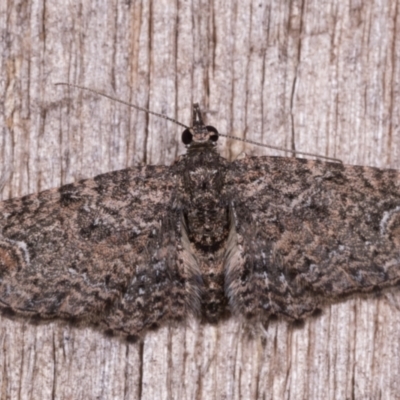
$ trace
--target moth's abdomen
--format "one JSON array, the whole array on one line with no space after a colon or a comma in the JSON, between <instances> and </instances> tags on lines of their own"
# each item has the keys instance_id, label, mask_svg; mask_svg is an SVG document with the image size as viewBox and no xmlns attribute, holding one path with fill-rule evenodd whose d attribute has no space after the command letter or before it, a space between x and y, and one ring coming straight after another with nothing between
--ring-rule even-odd
<instances>
[{"instance_id":1,"label":"moth's abdomen","mask_svg":"<svg viewBox=\"0 0 400 400\"><path fill-rule=\"evenodd\" d=\"M228 213L226 209L216 208L212 210L197 210L197 213L190 213L186 215L187 226L189 230L188 235L194 255L198 261L203 283L202 298L202 315L208 322L217 322L220 317L225 311L227 304L227 300L224 291L224 269L223 260L227 241L229 233L229 228Z\"/></svg>"}]
</instances>

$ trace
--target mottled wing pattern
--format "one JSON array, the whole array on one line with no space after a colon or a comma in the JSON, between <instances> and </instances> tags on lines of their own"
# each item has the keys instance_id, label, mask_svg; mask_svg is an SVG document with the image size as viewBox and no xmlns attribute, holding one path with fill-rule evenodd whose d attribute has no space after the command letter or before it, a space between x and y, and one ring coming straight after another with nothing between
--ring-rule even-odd
<instances>
[{"instance_id":1,"label":"mottled wing pattern","mask_svg":"<svg viewBox=\"0 0 400 400\"><path fill-rule=\"evenodd\" d=\"M109 173L73 184L0 203L0 308L23 314L45 317L85 318L100 325L105 329L115 330L127 335L135 335L165 319L183 318L185 313L184 300L184 280L177 268L177 244L181 238L175 227L176 218L169 209L174 187L174 178L166 166L144 166Z\"/></svg>"},{"instance_id":2,"label":"mottled wing pattern","mask_svg":"<svg viewBox=\"0 0 400 400\"><path fill-rule=\"evenodd\" d=\"M233 194L231 208L236 246L226 261L226 291L233 309L249 317L260 316L281 315L296 319L311 313L325 302L356 292L367 292L382 287L396 284L400 279L400 171L380 169L290 158L270 157L251 157L233 162L227 178L227 184Z\"/></svg>"}]
</instances>

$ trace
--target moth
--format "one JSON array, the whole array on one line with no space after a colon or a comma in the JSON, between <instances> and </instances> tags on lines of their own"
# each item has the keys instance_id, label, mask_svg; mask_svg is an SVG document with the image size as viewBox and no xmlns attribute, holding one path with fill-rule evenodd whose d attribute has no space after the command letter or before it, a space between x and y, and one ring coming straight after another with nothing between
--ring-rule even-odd
<instances>
[{"instance_id":1,"label":"moth","mask_svg":"<svg viewBox=\"0 0 400 400\"><path fill-rule=\"evenodd\" d=\"M172 321L181 321L191 314L213 323L231 313L248 320L266 320L275 316L298 320L313 313L325 304L358 292L368 292L399 283L400 277L400 171L286 157L251 157L229 162L218 154L216 146L219 134L216 128L204 124L199 106L194 104L192 125L183 131L181 138L188 151L171 166L140 166L108 173L57 188L0 203L0 309L23 316L85 320L107 332L116 332L132 339L140 337L148 330Z\"/></svg>"}]
</instances>

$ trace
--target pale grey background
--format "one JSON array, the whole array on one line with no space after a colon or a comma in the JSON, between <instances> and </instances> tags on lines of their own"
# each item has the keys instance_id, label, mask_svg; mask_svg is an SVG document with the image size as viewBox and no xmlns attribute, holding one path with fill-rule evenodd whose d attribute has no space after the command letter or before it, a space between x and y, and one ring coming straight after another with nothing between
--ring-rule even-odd
<instances>
[{"instance_id":1,"label":"pale grey background","mask_svg":"<svg viewBox=\"0 0 400 400\"><path fill-rule=\"evenodd\" d=\"M398 0L370 1L195 1L33 1L0 2L0 178L2 199L23 195L140 163L169 164L185 149L180 143L181 128L79 90L56 87L53 83L63 81L90 86L189 123L192 101L198 101L209 111L208 122L222 131L266 143L337 157L347 163L400 169L399 107L400 103L400 4ZM356 298L327 308L321 317L306 321L304 328L294 329L283 321L252 331L233 318L217 326L200 326L195 320L182 327L167 327L148 334L143 344L129 345L90 329L80 329L57 323L36 326L26 322L0 318L0 386L2 399L137 399L267 399L400 398L400 313L396 307L399 295L390 297ZM231 158L242 152L267 155L279 153L221 140L220 153Z\"/></svg>"}]
</instances>

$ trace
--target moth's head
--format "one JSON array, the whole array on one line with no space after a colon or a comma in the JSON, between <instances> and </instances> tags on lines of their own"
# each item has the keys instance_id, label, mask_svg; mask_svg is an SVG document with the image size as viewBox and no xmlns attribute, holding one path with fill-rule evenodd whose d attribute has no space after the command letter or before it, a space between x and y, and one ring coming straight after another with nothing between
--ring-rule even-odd
<instances>
[{"instance_id":1,"label":"moth's head","mask_svg":"<svg viewBox=\"0 0 400 400\"><path fill-rule=\"evenodd\" d=\"M219 134L216 128L212 126L208 126L204 125L200 109L199 104L195 103L193 106L193 113L192 126L184 130L182 134L182 141L185 145L202 144L209 143L215 145L218 139Z\"/></svg>"}]
</instances>

